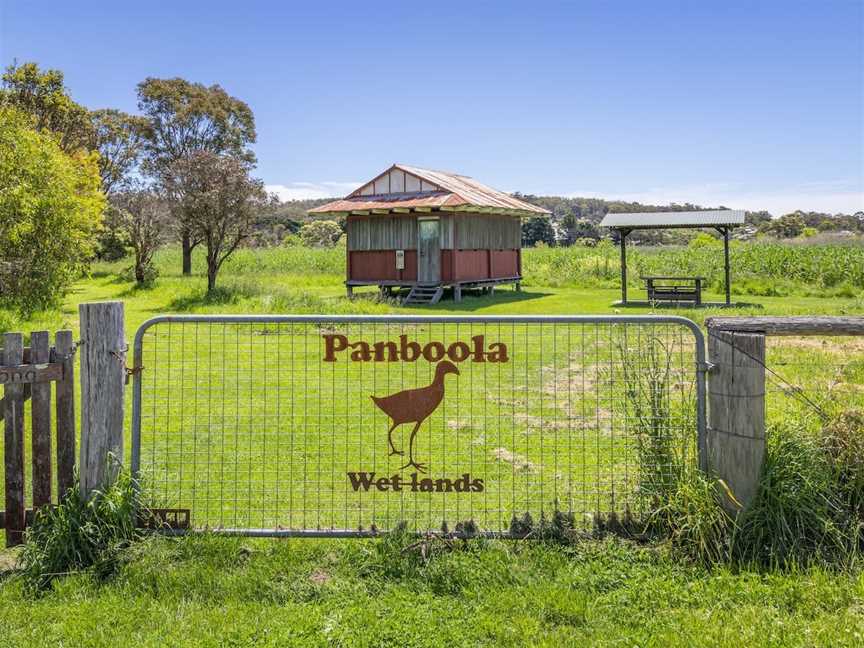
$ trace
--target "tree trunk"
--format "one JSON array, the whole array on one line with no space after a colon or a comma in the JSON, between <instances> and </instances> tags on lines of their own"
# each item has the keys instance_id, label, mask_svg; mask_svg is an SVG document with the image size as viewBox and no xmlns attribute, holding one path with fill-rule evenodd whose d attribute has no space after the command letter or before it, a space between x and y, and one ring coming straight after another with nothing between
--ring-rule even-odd
<instances>
[{"instance_id":1,"label":"tree trunk","mask_svg":"<svg viewBox=\"0 0 864 648\"><path fill-rule=\"evenodd\" d=\"M218 270L218 265L214 263L208 263L208 293L214 290L216 286L216 281Z\"/></svg>"},{"instance_id":2,"label":"tree trunk","mask_svg":"<svg viewBox=\"0 0 864 648\"><path fill-rule=\"evenodd\" d=\"M144 265L140 259L136 259L135 267L135 271L134 271L136 283L139 285L145 285L146 279L144 269Z\"/></svg>"},{"instance_id":3,"label":"tree trunk","mask_svg":"<svg viewBox=\"0 0 864 648\"><path fill-rule=\"evenodd\" d=\"M191 275L192 271L192 251L193 247L190 234L187 230L182 233L182 275Z\"/></svg>"}]
</instances>

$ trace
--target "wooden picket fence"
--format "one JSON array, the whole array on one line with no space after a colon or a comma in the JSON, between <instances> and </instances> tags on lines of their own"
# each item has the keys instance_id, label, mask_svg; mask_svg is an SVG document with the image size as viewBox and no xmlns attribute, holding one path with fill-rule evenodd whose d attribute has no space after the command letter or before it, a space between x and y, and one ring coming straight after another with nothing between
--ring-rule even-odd
<instances>
[{"instance_id":1,"label":"wooden picket fence","mask_svg":"<svg viewBox=\"0 0 864 648\"><path fill-rule=\"evenodd\" d=\"M75 347L71 330L56 331L53 347L47 331L31 332L29 347L24 347L22 333L6 333L3 337L3 347L0 353L0 380L4 393L0 403L0 417L4 424L4 464L5 510L0 512L0 527L5 528L6 547L23 543L25 528L32 519L33 511L57 501L60 495L73 486L76 450L74 390L74 361ZM25 406L29 399L31 409L30 417L32 508L26 507L25 474L26 423ZM56 432L56 492L52 498L52 468L55 464L52 458L52 383L56 384L54 391L54 428Z\"/></svg>"}]
</instances>

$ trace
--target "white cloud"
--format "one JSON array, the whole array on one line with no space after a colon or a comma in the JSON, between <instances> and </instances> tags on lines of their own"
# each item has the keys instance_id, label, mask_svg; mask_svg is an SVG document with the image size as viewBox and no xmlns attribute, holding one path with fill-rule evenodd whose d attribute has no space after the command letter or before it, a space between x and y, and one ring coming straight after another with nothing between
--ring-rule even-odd
<instances>
[{"instance_id":1,"label":"white cloud","mask_svg":"<svg viewBox=\"0 0 864 648\"><path fill-rule=\"evenodd\" d=\"M612 192L601 192L590 190L567 191L565 195L573 197L588 197L637 202L649 204L691 203L707 207L723 206L736 209L767 210L776 216L798 210L832 213L853 213L864 210L864 190L847 181L815 182L781 189L763 190L728 184L712 184L650 188L644 191Z\"/></svg>"},{"instance_id":2,"label":"white cloud","mask_svg":"<svg viewBox=\"0 0 864 648\"><path fill-rule=\"evenodd\" d=\"M265 190L269 193L275 193L281 201L343 197L360 186L363 182L348 182L324 181L322 182L294 182L286 184L273 184L265 185Z\"/></svg>"}]
</instances>

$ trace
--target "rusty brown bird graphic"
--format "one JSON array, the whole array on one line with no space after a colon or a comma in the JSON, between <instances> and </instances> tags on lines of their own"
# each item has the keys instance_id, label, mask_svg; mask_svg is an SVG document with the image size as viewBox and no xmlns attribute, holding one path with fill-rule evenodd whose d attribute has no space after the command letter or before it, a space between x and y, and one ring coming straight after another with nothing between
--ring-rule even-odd
<instances>
[{"instance_id":1,"label":"rusty brown bird graphic","mask_svg":"<svg viewBox=\"0 0 864 648\"><path fill-rule=\"evenodd\" d=\"M426 465L414 460L414 445L415 437L422 423L432 414L442 401L445 391L444 377L448 374L460 374L454 363L444 360L436 366L435 377L429 386L401 391L391 395L382 397L370 396L377 407L390 417L392 423L388 431L388 442L391 455L395 454L404 455L402 451L397 450L393 444L392 433L396 427L405 423L415 423L409 439L409 461L399 470L412 466L421 472L426 472Z\"/></svg>"}]
</instances>

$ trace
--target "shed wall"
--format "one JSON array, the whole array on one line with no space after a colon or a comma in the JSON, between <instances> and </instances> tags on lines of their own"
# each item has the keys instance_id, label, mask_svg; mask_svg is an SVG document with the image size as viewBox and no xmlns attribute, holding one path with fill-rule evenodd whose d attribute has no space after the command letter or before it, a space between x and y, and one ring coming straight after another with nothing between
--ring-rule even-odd
<instances>
[{"instance_id":1,"label":"shed wall","mask_svg":"<svg viewBox=\"0 0 864 648\"><path fill-rule=\"evenodd\" d=\"M466 213L456 213L456 222L455 247L459 249L517 249L521 247L521 221L519 217L488 214Z\"/></svg>"},{"instance_id":2,"label":"shed wall","mask_svg":"<svg viewBox=\"0 0 864 648\"><path fill-rule=\"evenodd\" d=\"M441 249L489 249L496 250L519 249L521 245L521 222L519 217L470 213L435 212L428 215L420 214L419 218L436 217L440 220ZM417 214L412 214L392 215L348 216L347 243L349 250L374 250L417 249Z\"/></svg>"}]
</instances>

